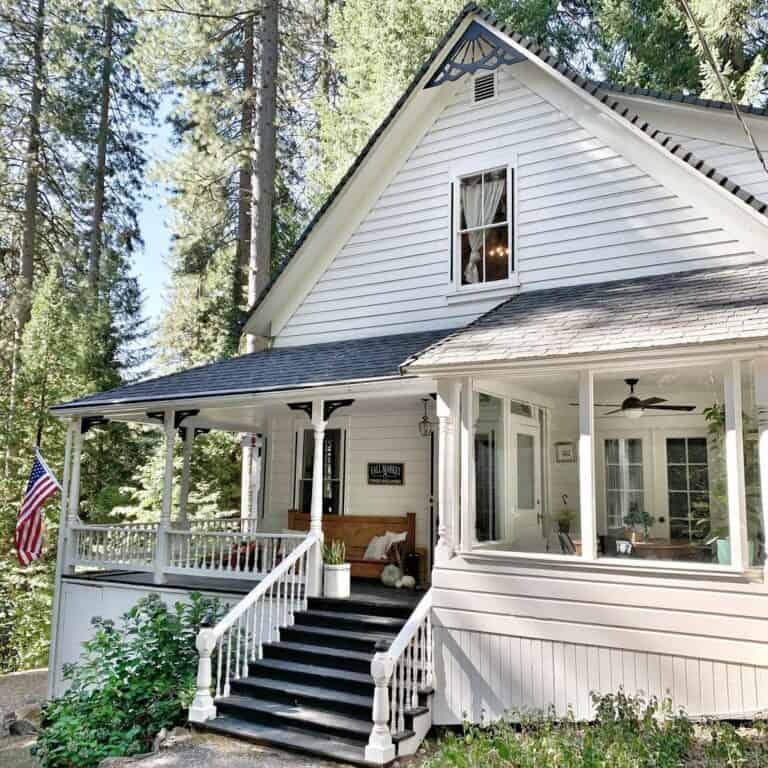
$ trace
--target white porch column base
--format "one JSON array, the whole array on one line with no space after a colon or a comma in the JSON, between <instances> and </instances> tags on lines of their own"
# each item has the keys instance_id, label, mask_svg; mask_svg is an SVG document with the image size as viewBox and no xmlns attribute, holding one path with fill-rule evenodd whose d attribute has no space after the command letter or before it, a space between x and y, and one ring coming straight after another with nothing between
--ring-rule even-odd
<instances>
[{"instance_id":1,"label":"white porch column base","mask_svg":"<svg viewBox=\"0 0 768 768\"><path fill-rule=\"evenodd\" d=\"M165 451L165 466L163 492L162 509L157 534L154 568L154 584L162 584L166 582L165 568L168 563L168 536L167 532L170 525L173 490L173 469L175 436L176 432L175 421L175 413L172 409L164 413Z\"/></svg>"},{"instance_id":2,"label":"white porch column base","mask_svg":"<svg viewBox=\"0 0 768 768\"><path fill-rule=\"evenodd\" d=\"M393 673L394 667L392 660L387 653L377 653L374 657L371 664L371 674L375 682L372 716L373 726L370 737L365 749L365 757L366 761L377 764L385 764L395 759L396 753L389 726L390 713L389 692L389 683Z\"/></svg>"},{"instance_id":3,"label":"white porch column base","mask_svg":"<svg viewBox=\"0 0 768 768\"><path fill-rule=\"evenodd\" d=\"M190 722L201 723L216 717L216 708L211 694L212 680L212 671L211 656L216 643L212 629L204 628L200 630L196 641L196 645L199 655L196 690L195 696L188 714Z\"/></svg>"},{"instance_id":4,"label":"white porch column base","mask_svg":"<svg viewBox=\"0 0 768 768\"><path fill-rule=\"evenodd\" d=\"M768 536L768 358L757 358L754 363L754 386L758 426L759 473L760 479L762 515L762 525L764 537ZM764 564L764 578L768 580L768 557Z\"/></svg>"},{"instance_id":5,"label":"white porch column base","mask_svg":"<svg viewBox=\"0 0 768 768\"><path fill-rule=\"evenodd\" d=\"M579 375L579 450L578 454L579 470L580 513L582 548L582 558L589 560L597 559L597 524L595 479L594 422L594 374L590 371L581 371Z\"/></svg>"},{"instance_id":6,"label":"white porch column base","mask_svg":"<svg viewBox=\"0 0 768 768\"><path fill-rule=\"evenodd\" d=\"M319 596L322 588L322 546L324 539L322 526L323 506L323 471L324 467L323 452L326 424L324 417L324 400L317 399L312 402L312 413L311 420L314 431L314 448L311 503L310 508L310 532L317 537L319 544L311 550L308 560L309 575L308 592L310 596Z\"/></svg>"},{"instance_id":7,"label":"white porch column base","mask_svg":"<svg viewBox=\"0 0 768 768\"><path fill-rule=\"evenodd\" d=\"M456 533L455 516L458 506L458 489L456 483L456 424L458 420L459 386L457 382L440 382L438 388L436 407L438 420L438 540L434 552L435 563L439 565L449 561L455 554Z\"/></svg>"}]
</instances>

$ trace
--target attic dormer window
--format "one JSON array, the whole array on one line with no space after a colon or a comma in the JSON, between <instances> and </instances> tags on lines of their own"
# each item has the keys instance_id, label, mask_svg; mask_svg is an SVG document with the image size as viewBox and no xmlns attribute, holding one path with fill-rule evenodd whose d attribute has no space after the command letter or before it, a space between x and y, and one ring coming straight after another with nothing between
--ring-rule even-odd
<instances>
[{"instance_id":1,"label":"attic dormer window","mask_svg":"<svg viewBox=\"0 0 768 768\"><path fill-rule=\"evenodd\" d=\"M461 285L466 286L508 279L513 271L513 257L511 251L511 168L503 167L461 177L459 181L459 194L458 249L460 256Z\"/></svg>"},{"instance_id":2,"label":"attic dormer window","mask_svg":"<svg viewBox=\"0 0 768 768\"><path fill-rule=\"evenodd\" d=\"M473 79L473 99L474 103L480 103L492 100L496 97L497 89L497 80L495 72L478 75Z\"/></svg>"}]
</instances>

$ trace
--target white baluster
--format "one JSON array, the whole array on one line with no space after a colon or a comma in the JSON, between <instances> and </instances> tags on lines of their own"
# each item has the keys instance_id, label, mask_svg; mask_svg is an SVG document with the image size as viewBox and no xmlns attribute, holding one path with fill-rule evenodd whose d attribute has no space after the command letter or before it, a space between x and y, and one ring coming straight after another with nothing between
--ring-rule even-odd
<instances>
[{"instance_id":1,"label":"white baluster","mask_svg":"<svg viewBox=\"0 0 768 768\"><path fill-rule=\"evenodd\" d=\"M411 654L412 685L411 696L411 707L414 708L418 707L419 703L418 698L418 653L420 649L417 640L419 636L420 626L416 634L416 638L412 641L410 646Z\"/></svg>"},{"instance_id":2,"label":"white baluster","mask_svg":"<svg viewBox=\"0 0 768 768\"><path fill-rule=\"evenodd\" d=\"M398 732L403 732L405 728L404 710L405 704L405 692L407 677L407 672L405 668L405 652L398 665Z\"/></svg>"},{"instance_id":3,"label":"white baluster","mask_svg":"<svg viewBox=\"0 0 768 768\"><path fill-rule=\"evenodd\" d=\"M225 667L225 678L223 690L223 695L227 698L230 694L230 685L231 663L231 647L232 631L231 628L227 631L227 655Z\"/></svg>"},{"instance_id":4,"label":"white baluster","mask_svg":"<svg viewBox=\"0 0 768 768\"><path fill-rule=\"evenodd\" d=\"M216 696L217 698L221 697L222 691L222 677L223 651L223 636L221 636L218 641L217 662L217 675Z\"/></svg>"},{"instance_id":5,"label":"white baluster","mask_svg":"<svg viewBox=\"0 0 768 768\"><path fill-rule=\"evenodd\" d=\"M384 764L392 761L395 757L395 748L391 738L394 725L394 716L390 724L390 682L393 678L393 666L392 661L387 653L377 653L374 657L371 664L371 673L375 684L372 715L373 726L365 752L365 759L371 763Z\"/></svg>"},{"instance_id":6,"label":"white baluster","mask_svg":"<svg viewBox=\"0 0 768 768\"><path fill-rule=\"evenodd\" d=\"M196 641L196 645L199 655L197 679L195 696L189 711L189 720L193 722L204 722L216 716L216 708L210 693L212 684L211 673L211 655L215 645L215 638L212 630L208 628L202 628L199 633Z\"/></svg>"}]
</instances>

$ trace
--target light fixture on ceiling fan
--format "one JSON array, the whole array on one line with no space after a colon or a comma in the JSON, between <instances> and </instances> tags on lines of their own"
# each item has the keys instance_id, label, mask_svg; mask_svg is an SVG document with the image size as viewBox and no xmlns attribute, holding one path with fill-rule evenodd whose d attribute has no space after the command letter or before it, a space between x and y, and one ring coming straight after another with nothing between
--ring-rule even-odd
<instances>
[{"instance_id":1,"label":"light fixture on ceiling fan","mask_svg":"<svg viewBox=\"0 0 768 768\"><path fill-rule=\"evenodd\" d=\"M642 399L635 394L634 388L639 382L639 378L626 378L625 383L630 387L630 394L619 404L595 403L595 407L604 407L616 409L603 414L607 416L621 413L628 418L640 418L646 410L670 411L679 412L692 412L696 406L692 405L677 405L667 404L666 398L654 397ZM576 402L571 405L578 405Z\"/></svg>"}]
</instances>

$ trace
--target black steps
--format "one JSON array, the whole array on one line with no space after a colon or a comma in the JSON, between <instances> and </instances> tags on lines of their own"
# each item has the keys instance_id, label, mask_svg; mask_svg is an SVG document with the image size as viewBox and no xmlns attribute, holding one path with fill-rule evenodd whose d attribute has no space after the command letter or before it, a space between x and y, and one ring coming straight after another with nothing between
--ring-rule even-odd
<instances>
[{"instance_id":1,"label":"black steps","mask_svg":"<svg viewBox=\"0 0 768 768\"><path fill-rule=\"evenodd\" d=\"M367 765L364 750L371 733L374 682L369 671L374 652L389 647L410 615L413 607L399 603L309 598L307 610L295 614L295 625L280 631L280 641L263 645L263 659L249 663L248 676L231 682L230 695L216 700L218 717L200 726L207 730L255 742L357 765ZM425 696L419 695L419 707L405 711L405 730L392 736L395 742L412 737L414 718L428 711Z\"/></svg>"}]
</instances>

